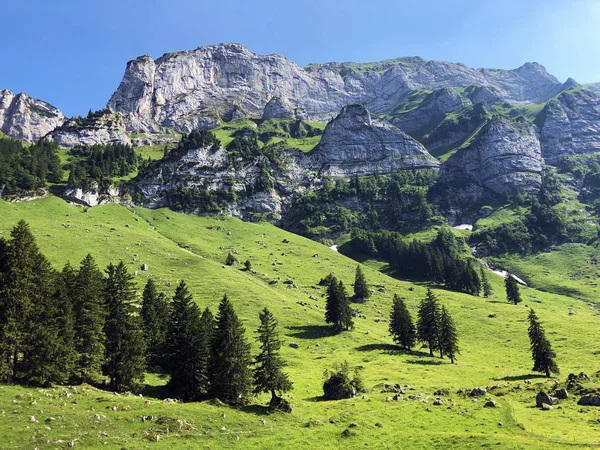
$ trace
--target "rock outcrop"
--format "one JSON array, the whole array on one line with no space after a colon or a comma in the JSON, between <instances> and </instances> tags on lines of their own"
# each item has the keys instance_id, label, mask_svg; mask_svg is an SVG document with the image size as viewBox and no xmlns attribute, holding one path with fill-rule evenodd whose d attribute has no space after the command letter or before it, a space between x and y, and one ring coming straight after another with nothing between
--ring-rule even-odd
<instances>
[{"instance_id":1,"label":"rock outcrop","mask_svg":"<svg viewBox=\"0 0 600 450\"><path fill-rule=\"evenodd\" d=\"M463 99L453 90L446 88L445 88L420 96L418 90L414 95L420 97L415 99L416 105L411 100L412 95L391 113L391 123L405 132L411 134L427 128L443 119L447 113L451 112L463 106Z\"/></svg>"},{"instance_id":2,"label":"rock outcrop","mask_svg":"<svg viewBox=\"0 0 600 450\"><path fill-rule=\"evenodd\" d=\"M489 121L471 141L448 159L444 166L443 175L446 180L454 182L463 178L501 194L507 191L520 189L528 191L535 191L541 186L542 160L540 143L534 127L524 120L509 121L503 118L496 118Z\"/></svg>"},{"instance_id":3,"label":"rock outcrop","mask_svg":"<svg viewBox=\"0 0 600 450\"><path fill-rule=\"evenodd\" d=\"M72 148L79 145L93 145L115 143L126 144L131 145L131 140L127 134L125 120L121 114L115 114L107 110L99 113L92 117L84 119L71 119L48 134L48 138L54 141L62 148Z\"/></svg>"},{"instance_id":4,"label":"rock outcrop","mask_svg":"<svg viewBox=\"0 0 600 450\"><path fill-rule=\"evenodd\" d=\"M126 116L130 115L184 132L200 128L208 129L242 111L250 115L259 116L267 103L276 96L288 101L292 107L304 109L311 118L329 118L344 105L359 102L378 114L389 113L412 91L419 89L433 90L464 87L475 84L495 88L505 100L528 102L543 102L556 93L561 84L538 64L530 62L515 70L475 70L460 64L424 60L416 57L400 58L375 64L337 63L315 64L302 68L281 55L258 55L239 44L220 44L189 51L165 54L155 61L147 55L128 62L122 82L108 103L109 108Z\"/></svg>"},{"instance_id":5,"label":"rock outcrop","mask_svg":"<svg viewBox=\"0 0 600 450\"><path fill-rule=\"evenodd\" d=\"M345 106L337 117L327 125L317 149L313 155L314 161L313 165L320 165L323 174L331 177L350 176L355 174L362 175L369 175L376 172L383 173L389 173L396 170L408 169L437 168L440 163L431 156L423 146L400 130L387 122L373 118L367 109L361 105L355 104Z\"/></svg>"},{"instance_id":6,"label":"rock outcrop","mask_svg":"<svg viewBox=\"0 0 600 450\"><path fill-rule=\"evenodd\" d=\"M0 131L12 137L30 142L36 142L42 137L65 121L65 118L60 110L45 102L31 97L24 93L16 94L8 90L0 90Z\"/></svg>"},{"instance_id":7,"label":"rock outcrop","mask_svg":"<svg viewBox=\"0 0 600 450\"><path fill-rule=\"evenodd\" d=\"M288 101L280 97L276 96L271 99L265 106L262 117L263 120L274 119L290 119L294 118L294 113L291 106Z\"/></svg>"},{"instance_id":8,"label":"rock outcrop","mask_svg":"<svg viewBox=\"0 0 600 450\"><path fill-rule=\"evenodd\" d=\"M554 164L568 156L580 154L600 152L600 97L590 91L581 89L574 89L562 93L557 98L552 100L546 105L542 114L544 118L541 130L542 153L546 162L550 164Z\"/></svg>"}]
</instances>

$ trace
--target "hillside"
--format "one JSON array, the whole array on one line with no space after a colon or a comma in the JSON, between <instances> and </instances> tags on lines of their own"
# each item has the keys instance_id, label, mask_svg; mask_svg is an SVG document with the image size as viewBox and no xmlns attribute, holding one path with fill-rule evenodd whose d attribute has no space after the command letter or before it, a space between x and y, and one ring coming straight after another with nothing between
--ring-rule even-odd
<instances>
[{"instance_id":1,"label":"hillside","mask_svg":"<svg viewBox=\"0 0 600 450\"><path fill-rule=\"evenodd\" d=\"M558 355L562 384L569 373L595 374L600 368L593 362L600 338L596 306L573 298L522 288L523 304L514 307L505 302L502 279L490 274L495 296L487 300L432 287L457 321L462 352L456 365L417 352L403 353L394 348L386 330L393 292L406 298L413 317L428 285L398 281L366 266L364 271L375 292L365 305L355 305L365 318L356 318L356 330L332 336L323 319L324 288L316 286L320 278L332 272L350 286L357 263L322 245L264 223L246 223L234 218L186 216L164 209L127 208L116 203L92 208L74 207L52 196L43 199L18 203L0 202L2 237L20 218L29 221L41 249L58 269L68 260L75 265L90 251L101 266L120 259L127 263L140 287L151 276L170 293L179 279L185 279L199 305L214 308L225 292L231 297L250 338L258 323L258 311L267 304L279 320L290 377L296 385L291 393L294 411L291 415L264 415L262 396L252 406L239 410L207 403L172 404L151 398L120 396L79 386L68 401L61 388L43 389L2 386L3 417L11 417L0 428L0 435L7 448L54 448L76 438L78 447L93 448L107 445L138 448L184 448L201 446L264 448L286 439L286 445L305 448L319 441L322 448L390 447L401 441L414 447L451 446L466 448L494 445L504 448L546 448L576 443L588 448L598 445L600 434L594 409L577 407L575 395L550 412L532 408L538 389L551 390L554 380L532 375L526 324L527 306L535 308ZM323 371L345 360L359 369L369 390L364 397L334 402L320 400ZM483 408L483 403L455 393L457 389L499 385L489 392L502 408ZM389 403L381 391L381 383L409 385L401 401ZM257 274L241 271L243 265L224 266L223 261L230 250L241 261L250 258ZM153 421L142 422L139 417L151 415L184 420L182 427ZM443 406L433 406L434 390L447 388ZM161 434L161 440L153 443L143 434L152 430ZM287 289L286 279L292 280L296 288ZM150 384L165 383L151 375ZM423 396L417 400L407 399L410 393ZM149 271L141 271L141 264L148 264ZM290 341L298 344L298 349L289 348ZM40 423L28 422L32 414ZM117 412L104 407L116 405ZM30 404L30 393L37 403Z\"/></svg>"}]
</instances>

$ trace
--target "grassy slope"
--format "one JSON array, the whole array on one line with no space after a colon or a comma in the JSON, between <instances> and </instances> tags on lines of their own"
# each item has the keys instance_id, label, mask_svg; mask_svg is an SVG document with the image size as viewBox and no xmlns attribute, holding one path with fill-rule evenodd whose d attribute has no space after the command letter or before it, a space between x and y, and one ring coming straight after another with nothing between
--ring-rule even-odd
<instances>
[{"instance_id":1,"label":"grassy slope","mask_svg":"<svg viewBox=\"0 0 600 450\"><path fill-rule=\"evenodd\" d=\"M585 371L590 374L600 369L594 355L600 342L597 312L584 303L570 298L523 288L524 303L517 307L505 304L500 277L491 276L496 296L487 300L441 290L435 291L454 316L460 333L462 354L457 365L424 356L396 352L387 334L387 323L375 320L387 318L393 293L406 297L413 316L427 287L394 280L366 266L364 270L371 285L384 284L388 293L376 292L367 304L357 307L368 319L356 319L355 331L332 336L323 321L324 289L315 287L321 277L332 271L350 286L356 263L324 246L265 224L247 224L236 219L187 216L164 210L128 209L117 204L83 210L52 197L13 205L0 200L0 236L5 236L21 217L30 223L40 246L58 269L68 260L75 264L91 251L101 266L120 258L129 263L141 288L149 276L170 292L179 279L186 279L199 305L215 308L224 292L232 298L251 338L258 322L257 312L267 305L278 318L285 345L282 351L295 387L293 392L294 414L263 416L261 406L251 406L242 411L204 403L180 405L114 395L94 390L84 393L81 388L69 399L59 397L62 387L52 391L6 386L0 388L1 415L0 434L3 448L63 448L57 440L77 439L83 448L107 447L148 448L180 448L217 447L272 448L285 441L287 447L308 448L319 442L319 448L396 448L399 441L412 448L437 446L471 448L493 445L499 448L550 448L553 443L582 442L595 447L600 441L596 410L577 407L571 398L558 411L546 412L531 408L539 381L549 390L554 382L534 377L534 384L511 392L531 371L526 328L527 305L535 307L559 356L558 361L564 373ZM377 387L363 398L334 402L320 401L323 370L346 359L353 366L365 366L361 373L368 388L384 382L410 384L409 393L425 394L422 399L387 403ZM445 398L445 406L431 406L435 389L481 386L498 384L506 394L496 398L503 408L489 409L455 394ZM195 431L172 425L170 433L155 422L140 422L140 415L170 416L194 424ZM239 260L251 259L257 275L221 265L228 251L235 251ZM158 431L163 439L155 443L143 437L150 430ZM351 423L357 424L352 437L341 437ZM292 279L299 288L287 290L282 281ZM149 265L148 273L138 269L143 262ZM299 350L290 349L288 342L299 343ZM267 281L278 278L282 280L272 287ZM262 396L255 403L261 405L268 399ZM29 392L38 404L30 405ZM32 414L40 423L28 422ZM104 409L115 404L120 410ZM107 416L96 420L95 413ZM51 415L56 421L44 422Z\"/></svg>"}]
</instances>

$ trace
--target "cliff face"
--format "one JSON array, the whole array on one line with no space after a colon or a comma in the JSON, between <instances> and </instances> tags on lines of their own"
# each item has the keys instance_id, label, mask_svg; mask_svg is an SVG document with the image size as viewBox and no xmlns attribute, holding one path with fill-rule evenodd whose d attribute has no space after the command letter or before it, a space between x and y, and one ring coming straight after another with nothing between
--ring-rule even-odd
<instances>
[{"instance_id":1,"label":"cliff face","mask_svg":"<svg viewBox=\"0 0 600 450\"><path fill-rule=\"evenodd\" d=\"M540 187L543 161L541 147L535 128L531 125L524 121L516 124L502 118L497 118L489 121L466 147L460 149L446 161L442 175L448 182L455 182L463 178L489 189L498 194L502 194L506 191L520 189L527 191L537 191Z\"/></svg>"},{"instance_id":2,"label":"cliff face","mask_svg":"<svg viewBox=\"0 0 600 450\"><path fill-rule=\"evenodd\" d=\"M16 94L8 90L0 90L0 130L4 133L17 139L25 140L33 143L64 122L65 118L60 110L45 102L30 97L24 93Z\"/></svg>"},{"instance_id":3,"label":"cliff face","mask_svg":"<svg viewBox=\"0 0 600 450\"><path fill-rule=\"evenodd\" d=\"M314 165L320 165L324 174L330 176L372 175L376 170L380 173L389 173L397 170L427 168L438 168L439 162L431 156L423 146L400 130L387 122L373 118L368 110L363 105L348 105L343 108L338 116L327 125L317 150L313 153Z\"/></svg>"},{"instance_id":4,"label":"cliff face","mask_svg":"<svg viewBox=\"0 0 600 450\"><path fill-rule=\"evenodd\" d=\"M362 103L369 109L378 113L390 113L412 90L454 88L476 85L488 86L505 100L531 102L545 101L557 92L561 84L539 64L529 63L515 70L475 70L460 64L424 60L420 58L405 58L369 64L340 63L314 64L303 69L281 55L258 55L238 44L220 44L182 52L166 54L157 60L144 56L128 63L122 82L107 104L111 110L186 132L193 129L214 127L222 119L227 120L240 114L259 116L267 102L276 96L288 101L293 108L303 108L311 118L329 118L345 104Z\"/></svg>"},{"instance_id":5,"label":"cliff face","mask_svg":"<svg viewBox=\"0 0 600 450\"><path fill-rule=\"evenodd\" d=\"M587 90L576 89L564 92L545 106L543 113L544 119L541 128L542 153L547 163L554 164L568 156L580 154L600 152L600 97Z\"/></svg>"},{"instance_id":6,"label":"cliff face","mask_svg":"<svg viewBox=\"0 0 600 450\"><path fill-rule=\"evenodd\" d=\"M48 134L48 138L54 141L62 148L72 148L78 145L92 145L113 143L117 143L131 145L131 140L126 131L125 121L122 115L107 112L98 117L83 119L71 119Z\"/></svg>"}]
</instances>

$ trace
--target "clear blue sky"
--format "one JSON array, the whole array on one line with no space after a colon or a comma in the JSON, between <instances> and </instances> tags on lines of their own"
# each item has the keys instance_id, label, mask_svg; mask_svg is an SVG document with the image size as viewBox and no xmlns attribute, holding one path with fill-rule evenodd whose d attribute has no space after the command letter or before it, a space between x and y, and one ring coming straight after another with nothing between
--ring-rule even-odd
<instances>
[{"instance_id":1,"label":"clear blue sky","mask_svg":"<svg viewBox=\"0 0 600 450\"><path fill-rule=\"evenodd\" d=\"M425 58L461 62L469 66L510 69L529 61L538 61L563 82L569 75L582 83L600 81L600 0L398 0L394 1L360 0L172 0L168 1L148 0L5 0L2 5L2 25L0 87L26 93L49 102L61 109L67 115L84 115L89 110L103 107L119 84L127 61L145 53L156 58L169 51L184 50L221 42L239 42L260 54L281 53L302 66L312 62L345 61L367 62L402 56L417 55Z\"/></svg>"}]
</instances>

